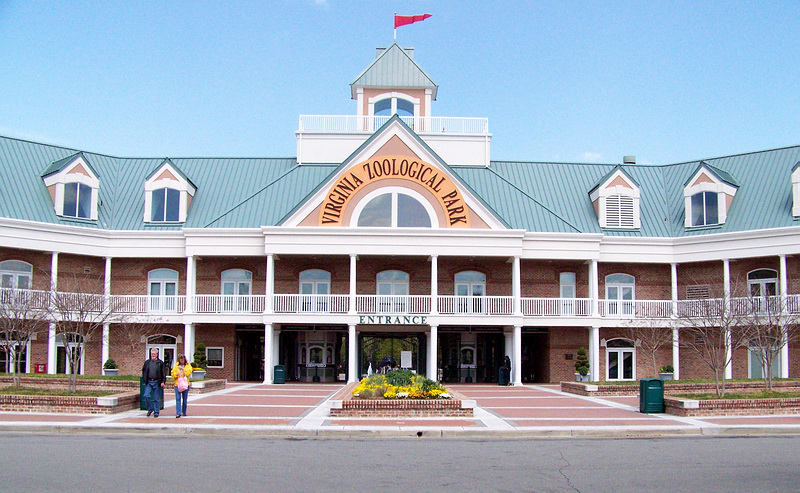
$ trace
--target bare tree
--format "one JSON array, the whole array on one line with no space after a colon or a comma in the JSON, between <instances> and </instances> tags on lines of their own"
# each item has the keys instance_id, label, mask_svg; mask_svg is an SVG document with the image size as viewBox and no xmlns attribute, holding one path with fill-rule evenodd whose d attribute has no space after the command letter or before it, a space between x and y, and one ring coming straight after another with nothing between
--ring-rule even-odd
<instances>
[{"instance_id":1,"label":"bare tree","mask_svg":"<svg viewBox=\"0 0 800 493\"><path fill-rule=\"evenodd\" d=\"M57 320L55 333L63 338L66 351L66 358L70 375L68 391L74 393L77 388L77 376L80 370L86 342L92 339L99 329L102 334L103 324L117 322L121 319L118 308L114 306L113 298L107 301L103 294L95 294L103 288L102 277L96 277L88 275L83 277L73 277L66 283L68 291L61 291L52 293L52 307L54 315Z\"/></svg>"},{"instance_id":2,"label":"bare tree","mask_svg":"<svg viewBox=\"0 0 800 493\"><path fill-rule=\"evenodd\" d=\"M677 322L680 328L681 336L680 345L696 354L709 368L714 374L717 396L725 396L725 369L731 363L736 350L746 346L748 341L747 332L744 328L749 314L747 309L741 309L746 303L747 297L733 297L730 293L741 293L741 289L732 288L729 292L716 293L718 297L684 301L680 306ZM741 284L736 283L735 287L740 288Z\"/></svg>"},{"instance_id":3,"label":"bare tree","mask_svg":"<svg viewBox=\"0 0 800 493\"><path fill-rule=\"evenodd\" d=\"M657 377L658 373L657 353L665 346L672 344L672 331L671 327L661 327L650 324L646 321L633 321L632 324L625 329L625 337L630 340L635 342L648 356L653 366L653 375Z\"/></svg>"},{"instance_id":4,"label":"bare tree","mask_svg":"<svg viewBox=\"0 0 800 493\"><path fill-rule=\"evenodd\" d=\"M743 329L746 334L746 342L749 349L758 359L762 369L762 377L768 390L773 390L773 365L777 360L783 347L797 340L800 333L800 314L791 312L779 295L769 297L751 297L744 308L748 312L748 316L743 325Z\"/></svg>"},{"instance_id":5,"label":"bare tree","mask_svg":"<svg viewBox=\"0 0 800 493\"><path fill-rule=\"evenodd\" d=\"M15 386L21 386L21 366L25 358L30 341L34 339L40 334L47 334L51 317L49 309L49 293L36 291L6 288L0 289L0 350L6 354L6 361L13 361L12 372ZM4 367L0 371L5 371Z\"/></svg>"},{"instance_id":6,"label":"bare tree","mask_svg":"<svg viewBox=\"0 0 800 493\"><path fill-rule=\"evenodd\" d=\"M129 354L145 354L142 345L146 344L148 338L161 332L161 328L158 324L158 320L145 321L132 318L124 318L120 317L120 321L112 327L112 337L115 341L119 341L119 346ZM135 371L140 368L134 368Z\"/></svg>"}]
</instances>

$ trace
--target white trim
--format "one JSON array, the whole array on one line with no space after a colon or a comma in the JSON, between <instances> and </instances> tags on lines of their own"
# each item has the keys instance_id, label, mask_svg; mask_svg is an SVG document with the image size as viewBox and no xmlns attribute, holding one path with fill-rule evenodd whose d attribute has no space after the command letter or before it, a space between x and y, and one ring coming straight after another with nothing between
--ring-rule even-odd
<instances>
[{"instance_id":1,"label":"white trim","mask_svg":"<svg viewBox=\"0 0 800 493\"><path fill-rule=\"evenodd\" d=\"M800 167L799 167L793 171L791 175L792 191L793 204L792 209L792 213L794 217L800 217Z\"/></svg>"},{"instance_id":2,"label":"white trim","mask_svg":"<svg viewBox=\"0 0 800 493\"><path fill-rule=\"evenodd\" d=\"M395 186L390 186L375 189L359 199L358 203L352 205L353 211L350 217L350 227L358 227L358 220L365 206L374 198L381 195L389 193L392 195L391 200L391 224L390 228L397 228L398 214L398 194L402 193L413 198L423 206L427 213L431 224L431 228L419 227L425 229L436 229L440 227L437 215L430 201L418 192L410 188Z\"/></svg>"},{"instance_id":3,"label":"white trim","mask_svg":"<svg viewBox=\"0 0 800 493\"><path fill-rule=\"evenodd\" d=\"M213 346L215 347L206 346L206 360L208 368L225 368L225 348L220 346ZM208 364L209 358L208 356L209 350L221 350L222 352L221 365L217 366ZM265 372L266 374L266 367Z\"/></svg>"}]
</instances>

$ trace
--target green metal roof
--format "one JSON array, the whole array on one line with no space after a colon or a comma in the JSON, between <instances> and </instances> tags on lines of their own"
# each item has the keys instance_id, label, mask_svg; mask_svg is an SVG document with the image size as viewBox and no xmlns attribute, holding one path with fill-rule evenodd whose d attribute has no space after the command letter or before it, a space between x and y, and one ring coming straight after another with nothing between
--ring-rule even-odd
<instances>
[{"instance_id":1,"label":"green metal roof","mask_svg":"<svg viewBox=\"0 0 800 493\"><path fill-rule=\"evenodd\" d=\"M706 169L719 180L732 186L739 187L739 184L731 174L725 171L710 165L705 161L701 161L684 183L684 187L688 186L691 179L698 172L702 169Z\"/></svg>"},{"instance_id":2,"label":"green metal roof","mask_svg":"<svg viewBox=\"0 0 800 493\"><path fill-rule=\"evenodd\" d=\"M455 166L448 167L465 187L508 227L533 232L600 233L612 236L675 237L776 228L800 225L792 216L791 174L800 160L800 146L666 165L632 165L493 161L489 167ZM100 206L97 222L56 217L50 196L42 180L42 169L47 170L66 159L72 160L81 151L0 136L0 179L7 193L0 194L0 217L111 230L178 230L182 228L254 228L278 225L320 188L341 165L298 165L295 158L169 158L197 187L185 224L176 225L144 224L144 183L153 170L164 162L164 158L122 158L83 152L83 156L100 178ZM707 166L727 181L735 176L739 187L724 225L701 228L684 228L684 184L701 165ZM587 192L615 168L620 168L639 185L641 228L634 230L601 230Z\"/></svg>"},{"instance_id":3,"label":"green metal roof","mask_svg":"<svg viewBox=\"0 0 800 493\"><path fill-rule=\"evenodd\" d=\"M351 96L354 100L356 96L355 88L359 87L380 88L432 88L432 99L436 100L438 86L412 58L413 48L402 48L396 42L385 49L379 48L376 58L351 84Z\"/></svg>"}]
</instances>

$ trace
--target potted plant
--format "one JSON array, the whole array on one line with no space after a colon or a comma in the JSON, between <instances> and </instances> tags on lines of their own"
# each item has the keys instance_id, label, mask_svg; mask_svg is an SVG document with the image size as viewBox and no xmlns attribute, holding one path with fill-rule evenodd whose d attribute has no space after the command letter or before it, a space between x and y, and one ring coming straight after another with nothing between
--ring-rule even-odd
<instances>
[{"instance_id":1,"label":"potted plant","mask_svg":"<svg viewBox=\"0 0 800 493\"><path fill-rule=\"evenodd\" d=\"M112 358L108 358L103 365L103 371L104 375L109 376L114 376L118 375L119 370L119 366Z\"/></svg>"},{"instance_id":2,"label":"potted plant","mask_svg":"<svg viewBox=\"0 0 800 493\"><path fill-rule=\"evenodd\" d=\"M577 355L575 363L575 371L576 381L583 382L588 382L589 380L588 372L590 367L588 357L585 348L582 347L577 350Z\"/></svg>"},{"instance_id":3,"label":"potted plant","mask_svg":"<svg viewBox=\"0 0 800 493\"><path fill-rule=\"evenodd\" d=\"M205 350L207 349L203 343L196 345L196 349L193 355L193 360L191 364L193 370L192 373L192 378L200 379L204 379L206 375L207 366Z\"/></svg>"},{"instance_id":4,"label":"potted plant","mask_svg":"<svg viewBox=\"0 0 800 493\"><path fill-rule=\"evenodd\" d=\"M659 370L659 377L665 381L669 380L673 380L674 374L674 369L672 365L664 365Z\"/></svg>"}]
</instances>

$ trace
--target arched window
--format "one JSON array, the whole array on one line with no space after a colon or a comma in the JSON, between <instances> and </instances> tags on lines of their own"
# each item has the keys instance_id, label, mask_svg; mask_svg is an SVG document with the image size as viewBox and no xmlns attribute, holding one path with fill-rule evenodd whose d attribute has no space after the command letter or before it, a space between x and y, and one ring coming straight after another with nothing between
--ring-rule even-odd
<instances>
[{"instance_id":1,"label":"arched window","mask_svg":"<svg viewBox=\"0 0 800 493\"><path fill-rule=\"evenodd\" d=\"M311 269L300 272L300 292L301 296L300 303L300 310L304 312L328 312L330 307L329 300L331 277L330 272L319 269Z\"/></svg>"},{"instance_id":2,"label":"arched window","mask_svg":"<svg viewBox=\"0 0 800 493\"><path fill-rule=\"evenodd\" d=\"M5 289L30 289L32 281L32 265L26 262L15 260L8 260L0 262L0 277L2 281L1 287Z\"/></svg>"},{"instance_id":3,"label":"arched window","mask_svg":"<svg viewBox=\"0 0 800 493\"><path fill-rule=\"evenodd\" d=\"M391 96L375 101L373 104L373 115L378 116L391 116L395 114L401 116L414 116L414 102L401 98L396 93Z\"/></svg>"},{"instance_id":4,"label":"arched window","mask_svg":"<svg viewBox=\"0 0 800 493\"><path fill-rule=\"evenodd\" d=\"M172 312L177 311L177 305L176 301L178 281L178 273L174 270L161 268L153 270L148 273L148 281L149 311L156 312Z\"/></svg>"},{"instance_id":5,"label":"arched window","mask_svg":"<svg viewBox=\"0 0 800 493\"><path fill-rule=\"evenodd\" d=\"M632 275L616 273L606 276L605 280L607 311L607 315L632 315L634 311L635 289L635 279Z\"/></svg>"},{"instance_id":6,"label":"arched window","mask_svg":"<svg viewBox=\"0 0 800 493\"><path fill-rule=\"evenodd\" d=\"M768 306L767 303L773 302L769 307L771 310L776 312L780 310L779 300L775 298L778 293L778 272L772 269L758 269L748 273L748 286L750 295L756 305L755 308L762 310L766 310Z\"/></svg>"},{"instance_id":7,"label":"arched window","mask_svg":"<svg viewBox=\"0 0 800 493\"><path fill-rule=\"evenodd\" d=\"M150 358L150 349L158 349L159 357L164 362L167 368L171 370L176 360L177 352L177 338L166 334L159 334L148 337L147 341L145 357Z\"/></svg>"},{"instance_id":8,"label":"arched window","mask_svg":"<svg viewBox=\"0 0 800 493\"><path fill-rule=\"evenodd\" d=\"M625 339L613 339L606 342L606 356L607 362L606 366L607 372L606 379L610 381L615 380L633 380L636 378L635 373L636 364L635 357L635 346L632 341Z\"/></svg>"},{"instance_id":9,"label":"arched window","mask_svg":"<svg viewBox=\"0 0 800 493\"><path fill-rule=\"evenodd\" d=\"M485 274L475 271L465 271L455 274L456 313L485 313L486 278Z\"/></svg>"},{"instance_id":10,"label":"arched window","mask_svg":"<svg viewBox=\"0 0 800 493\"><path fill-rule=\"evenodd\" d=\"M431 228L436 221L434 212L430 204L415 192L405 189L384 188L376 193L370 194L361 201L356 208L354 216L357 227L410 227Z\"/></svg>"},{"instance_id":11,"label":"arched window","mask_svg":"<svg viewBox=\"0 0 800 493\"><path fill-rule=\"evenodd\" d=\"M396 270L388 270L377 273L376 284L377 282L378 313L406 313L407 297L409 293L409 275L404 272Z\"/></svg>"},{"instance_id":12,"label":"arched window","mask_svg":"<svg viewBox=\"0 0 800 493\"><path fill-rule=\"evenodd\" d=\"M245 312L250 310L251 301L252 272L242 269L232 269L221 272L221 294L223 298L222 307L223 311L232 312Z\"/></svg>"}]
</instances>

